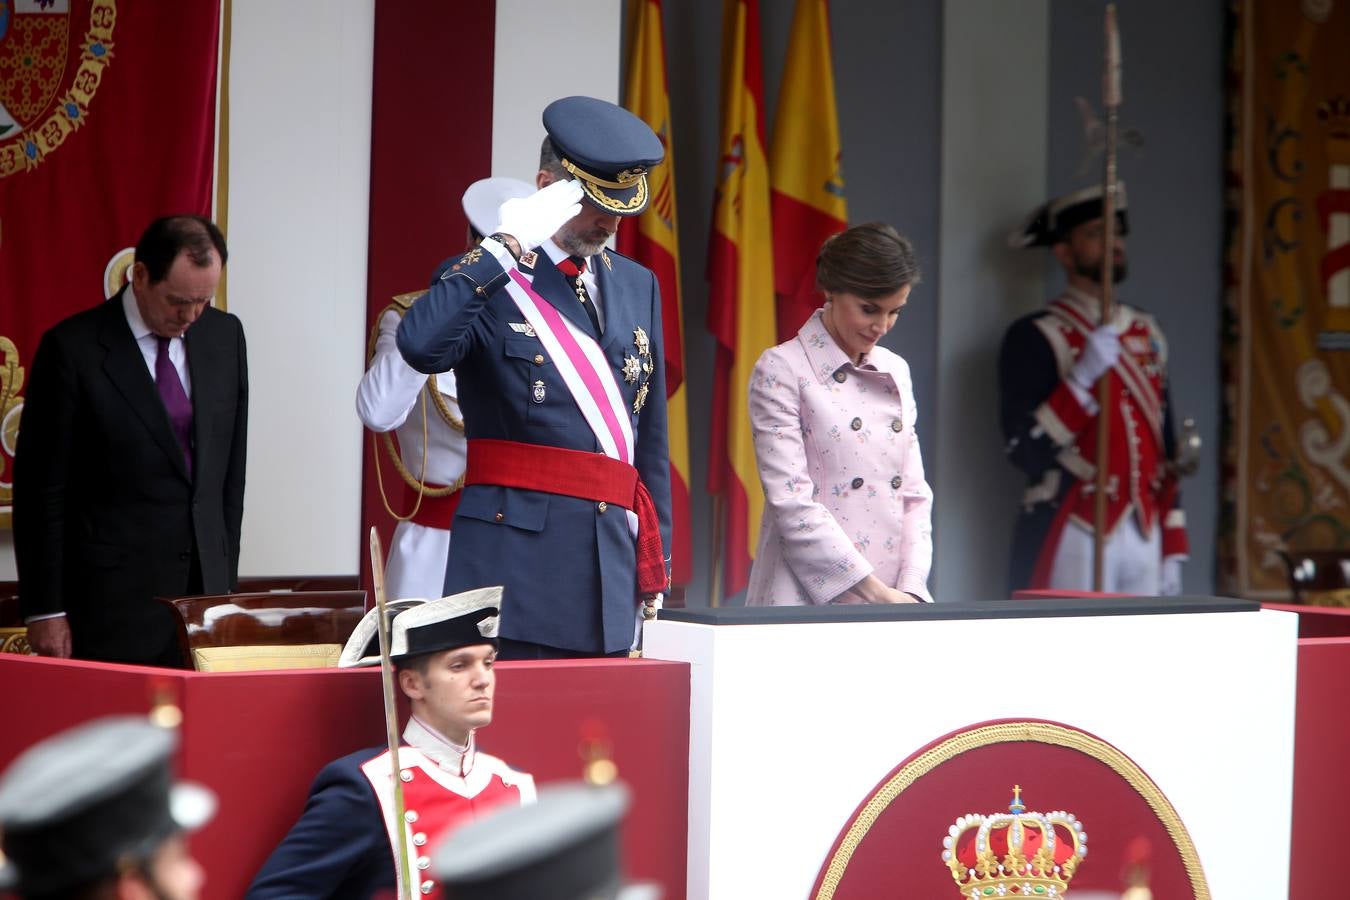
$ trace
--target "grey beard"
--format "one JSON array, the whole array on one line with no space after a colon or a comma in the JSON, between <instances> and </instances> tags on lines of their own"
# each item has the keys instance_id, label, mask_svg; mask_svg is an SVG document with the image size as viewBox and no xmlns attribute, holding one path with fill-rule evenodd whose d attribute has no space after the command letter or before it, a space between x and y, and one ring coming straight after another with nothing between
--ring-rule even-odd
<instances>
[{"instance_id":1,"label":"grey beard","mask_svg":"<svg viewBox=\"0 0 1350 900\"><path fill-rule=\"evenodd\" d=\"M604 248L606 241L594 242L587 242L576 235L568 234L566 235L558 235L555 239L558 246L570 255L585 257L589 257L594 255Z\"/></svg>"}]
</instances>

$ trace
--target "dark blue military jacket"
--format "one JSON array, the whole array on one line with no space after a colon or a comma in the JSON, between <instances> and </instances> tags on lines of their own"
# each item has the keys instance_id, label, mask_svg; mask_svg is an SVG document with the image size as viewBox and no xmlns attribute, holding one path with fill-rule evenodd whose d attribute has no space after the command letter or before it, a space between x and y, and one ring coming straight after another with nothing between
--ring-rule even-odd
<instances>
[{"instance_id":1,"label":"dark blue military jacket","mask_svg":"<svg viewBox=\"0 0 1350 900\"><path fill-rule=\"evenodd\" d=\"M454 520L445 583L446 594L489 585L504 585L501 636L589 653L623 651L632 641L637 601L635 547L623 511L575 497L486 485L466 486ZM498 439L600 453L600 446L543 345L504 288L508 276L492 253L476 248L451 265L404 317L397 335L399 349L413 369L430 373L455 369L467 439ZM634 435L634 463L657 508L663 545L669 551L671 526L664 357L659 290L654 273L616 252L604 251L590 259L598 281L605 326L598 343L615 376ZM533 290L584 332L595 337L595 329L572 288L542 249L536 249L537 262L520 270L533 278ZM642 361L642 334L650 350L650 370L634 373L634 360Z\"/></svg>"},{"instance_id":2,"label":"dark blue military jacket","mask_svg":"<svg viewBox=\"0 0 1350 900\"><path fill-rule=\"evenodd\" d=\"M255 878L246 896L247 900L263 900L301 897L340 900L366 900L381 891L395 890L395 866L388 833L382 821L379 803L360 766L388 750L382 747L354 752L325 766L314 781L304 813Z\"/></svg>"}]
</instances>

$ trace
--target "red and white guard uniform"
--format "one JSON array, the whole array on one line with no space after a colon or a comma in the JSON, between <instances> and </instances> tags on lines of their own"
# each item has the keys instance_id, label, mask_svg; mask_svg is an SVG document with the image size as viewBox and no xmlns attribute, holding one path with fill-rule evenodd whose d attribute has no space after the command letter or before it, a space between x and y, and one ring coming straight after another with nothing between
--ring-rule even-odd
<instances>
[{"instance_id":1,"label":"red and white guard uniform","mask_svg":"<svg viewBox=\"0 0 1350 900\"><path fill-rule=\"evenodd\" d=\"M1014 540L1011 588L1053 588L1083 590L1091 589L1097 448L1097 391L1085 392L1067 377L1100 319L1098 299L1071 287L1043 310L1017 321L1007 332L1000 355L1001 415L1008 457L1027 474L1028 482ZM1153 316L1120 303L1113 322L1123 347L1117 364L1103 377L1110 378L1107 522L1103 589L1109 592L1158 594L1162 559L1169 557L1185 558L1188 547L1177 482L1167 463L1174 455L1174 437L1166 377L1167 345Z\"/></svg>"}]
</instances>

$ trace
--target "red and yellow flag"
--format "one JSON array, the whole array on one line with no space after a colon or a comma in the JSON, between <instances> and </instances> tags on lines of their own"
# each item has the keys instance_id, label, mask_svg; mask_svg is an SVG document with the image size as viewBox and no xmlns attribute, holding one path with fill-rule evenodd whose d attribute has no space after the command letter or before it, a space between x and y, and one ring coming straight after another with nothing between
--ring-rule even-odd
<instances>
[{"instance_id":1,"label":"red and yellow flag","mask_svg":"<svg viewBox=\"0 0 1350 900\"><path fill-rule=\"evenodd\" d=\"M775 343L772 240L770 225L769 177L763 129L763 91L758 0L725 0L723 30L721 152L709 255L710 287L707 326L717 341L708 486L711 493L721 497L723 509L721 559L725 594L733 594L745 589L763 510L763 498L751 439L747 403L749 375L760 353Z\"/></svg>"},{"instance_id":2,"label":"red and yellow flag","mask_svg":"<svg viewBox=\"0 0 1350 900\"><path fill-rule=\"evenodd\" d=\"M772 191L771 207L774 225L774 281L777 298L777 333L779 342L790 340L820 303L815 287L815 258L825 238L847 228L847 208L841 165L841 148L834 87L827 0L798 0L787 51L787 60L779 95L771 153Z\"/></svg>"},{"instance_id":3,"label":"red and yellow flag","mask_svg":"<svg viewBox=\"0 0 1350 900\"><path fill-rule=\"evenodd\" d=\"M636 0L630 10L632 24L631 49L625 92L625 106L653 129L665 148L665 162L647 174L651 201L644 213L618 230L617 249L655 272L661 293L665 359L672 510L672 583L686 586L691 576L691 551L689 477L689 447L682 335L682 304L680 291L673 148L666 75L661 0Z\"/></svg>"}]
</instances>

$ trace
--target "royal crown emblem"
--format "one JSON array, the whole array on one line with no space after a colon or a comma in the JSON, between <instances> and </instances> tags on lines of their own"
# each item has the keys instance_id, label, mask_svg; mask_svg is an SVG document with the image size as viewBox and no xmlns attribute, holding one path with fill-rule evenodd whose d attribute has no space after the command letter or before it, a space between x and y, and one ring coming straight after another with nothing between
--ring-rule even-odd
<instances>
[{"instance_id":1,"label":"royal crown emblem","mask_svg":"<svg viewBox=\"0 0 1350 900\"><path fill-rule=\"evenodd\" d=\"M942 858L950 869L963 897L972 898L1030 897L1060 900L1066 896L1068 886L1078 866L1087 853L1087 835L1075 815L1062 811L1046 813L1028 812L1020 797L1020 786L1015 786L1009 812L990 815L968 814L957 819L944 840Z\"/></svg>"}]
</instances>

